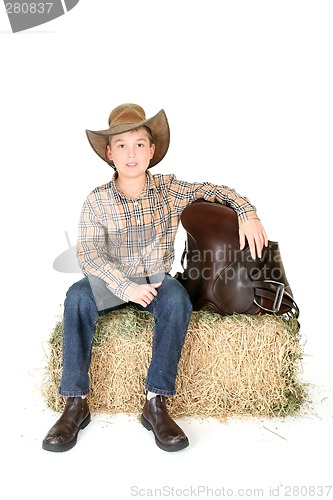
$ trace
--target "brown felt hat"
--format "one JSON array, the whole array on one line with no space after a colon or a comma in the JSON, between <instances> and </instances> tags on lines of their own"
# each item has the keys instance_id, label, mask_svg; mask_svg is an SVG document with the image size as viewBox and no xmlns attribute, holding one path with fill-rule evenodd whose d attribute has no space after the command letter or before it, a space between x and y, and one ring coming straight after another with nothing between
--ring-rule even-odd
<instances>
[{"instance_id":1,"label":"brown felt hat","mask_svg":"<svg viewBox=\"0 0 333 500\"><path fill-rule=\"evenodd\" d=\"M136 129L143 126L149 127L152 135L155 146L155 153L149 164L149 168L154 166L162 160L168 150L170 139L170 131L166 115L163 109L159 111L156 115L151 118L147 119L144 111L142 107L136 104L126 103L115 108L109 115L109 129L97 131L85 130L90 144L96 153L105 161L114 168L113 162L106 156L106 147L109 143L109 137Z\"/></svg>"}]
</instances>

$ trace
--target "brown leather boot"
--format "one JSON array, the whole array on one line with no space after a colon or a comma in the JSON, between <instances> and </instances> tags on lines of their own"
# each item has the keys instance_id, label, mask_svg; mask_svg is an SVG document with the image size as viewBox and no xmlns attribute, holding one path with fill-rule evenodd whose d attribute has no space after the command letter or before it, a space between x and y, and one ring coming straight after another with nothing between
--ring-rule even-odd
<instances>
[{"instance_id":1,"label":"brown leather boot","mask_svg":"<svg viewBox=\"0 0 333 500\"><path fill-rule=\"evenodd\" d=\"M42 444L42 448L48 451L59 452L66 451L74 447L77 441L77 436L80 429L84 429L90 422L91 418L86 398L82 399L81 397L73 397L68 398L63 412L61 416L45 437Z\"/></svg>"},{"instance_id":2,"label":"brown leather boot","mask_svg":"<svg viewBox=\"0 0 333 500\"><path fill-rule=\"evenodd\" d=\"M149 430L152 430L155 436L155 441L158 447L165 451L178 451L188 446L190 442L182 430L172 419L169 415L165 404L165 400L163 396L157 395L145 403L141 417L141 422L144 427Z\"/></svg>"}]
</instances>

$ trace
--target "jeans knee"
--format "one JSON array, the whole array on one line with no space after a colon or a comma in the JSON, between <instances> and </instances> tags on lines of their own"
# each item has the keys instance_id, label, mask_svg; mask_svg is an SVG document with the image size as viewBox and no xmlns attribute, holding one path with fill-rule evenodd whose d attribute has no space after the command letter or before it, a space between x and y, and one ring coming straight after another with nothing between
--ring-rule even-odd
<instances>
[{"instance_id":1,"label":"jeans knee","mask_svg":"<svg viewBox=\"0 0 333 500\"><path fill-rule=\"evenodd\" d=\"M180 298L180 303L181 305L187 313L190 316L193 310L193 306L192 304L189 296L188 293L184 287L180 284L180 285L184 290L180 295L179 300Z\"/></svg>"},{"instance_id":2,"label":"jeans knee","mask_svg":"<svg viewBox=\"0 0 333 500\"><path fill-rule=\"evenodd\" d=\"M192 305L187 291L180 283L179 286L177 288L177 292L175 295L178 302L187 308L192 310Z\"/></svg>"},{"instance_id":3,"label":"jeans knee","mask_svg":"<svg viewBox=\"0 0 333 500\"><path fill-rule=\"evenodd\" d=\"M83 278L83 279L71 285L67 292L65 302L65 307L83 308L86 309L88 305L89 309L93 303L95 309L96 306L88 278Z\"/></svg>"},{"instance_id":4,"label":"jeans knee","mask_svg":"<svg viewBox=\"0 0 333 500\"><path fill-rule=\"evenodd\" d=\"M193 307L189 296L187 291L180 282L175 279L174 278L168 291L168 294L172 302L178 310L181 310L189 315L192 313Z\"/></svg>"}]
</instances>

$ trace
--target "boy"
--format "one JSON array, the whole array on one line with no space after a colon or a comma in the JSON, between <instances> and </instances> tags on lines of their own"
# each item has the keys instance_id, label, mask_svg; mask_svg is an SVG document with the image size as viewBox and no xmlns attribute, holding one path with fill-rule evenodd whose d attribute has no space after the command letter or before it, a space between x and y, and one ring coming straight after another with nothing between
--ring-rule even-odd
<instances>
[{"instance_id":1,"label":"boy","mask_svg":"<svg viewBox=\"0 0 333 500\"><path fill-rule=\"evenodd\" d=\"M174 175L151 174L149 170L163 159L168 149L170 136L167 118L163 110L147 120L144 110L136 104L123 104L114 109L109 116L109 129L99 131L86 131L88 139L95 152L115 170L112 181L92 191L84 203L80 219L77 249L79 262L86 277L70 287L65 300L63 327L63 371L59 393L67 399L64 412L43 440L43 449L50 451L67 451L75 445L79 431L90 423L90 414L86 397L89 393L89 369L95 328L99 315L129 304L153 313L155 322L151 360L146 379L146 399L141 418L142 425L153 432L156 444L165 451L178 451L188 446L189 439L168 413L164 397L175 395L175 383L179 361L192 310L187 292L178 281L169 275L174 257L174 242L182 210L197 198L229 205L236 211L239 221L240 248L244 247L247 239L253 257L261 254L263 246L267 244L267 236L254 208L247 200L226 187L216 186L210 183L190 183L177 180Z\"/></svg>"}]
</instances>

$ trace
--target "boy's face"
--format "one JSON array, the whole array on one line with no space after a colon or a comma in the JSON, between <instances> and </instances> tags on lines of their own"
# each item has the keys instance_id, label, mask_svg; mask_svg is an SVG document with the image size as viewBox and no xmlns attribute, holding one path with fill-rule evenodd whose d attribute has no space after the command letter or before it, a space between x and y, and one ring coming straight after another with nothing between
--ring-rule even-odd
<instances>
[{"instance_id":1,"label":"boy's face","mask_svg":"<svg viewBox=\"0 0 333 500\"><path fill-rule=\"evenodd\" d=\"M134 178L143 175L147 169L155 151L155 144L151 145L146 131L143 127L139 129L116 135L111 138L111 146L107 146L107 155L110 160L112 160L118 172L119 176Z\"/></svg>"}]
</instances>

